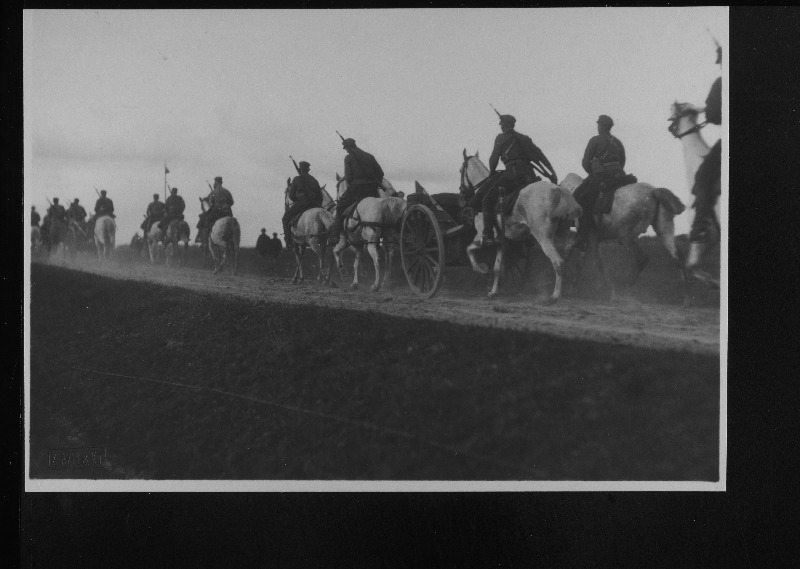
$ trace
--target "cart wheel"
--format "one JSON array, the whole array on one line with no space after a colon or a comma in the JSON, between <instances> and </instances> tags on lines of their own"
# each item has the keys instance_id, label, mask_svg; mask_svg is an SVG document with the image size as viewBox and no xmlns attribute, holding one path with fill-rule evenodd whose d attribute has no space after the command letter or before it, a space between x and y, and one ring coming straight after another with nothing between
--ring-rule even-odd
<instances>
[{"instance_id":1,"label":"cart wheel","mask_svg":"<svg viewBox=\"0 0 800 569\"><path fill-rule=\"evenodd\" d=\"M432 211L427 207L421 204L414 204L406 209L404 213L401 226L400 245L402 266L409 285L417 295L423 298L430 298L436 294L443 280L443 271L446 259L443 236L437 220Z\"/></svg>"}]
</instances>

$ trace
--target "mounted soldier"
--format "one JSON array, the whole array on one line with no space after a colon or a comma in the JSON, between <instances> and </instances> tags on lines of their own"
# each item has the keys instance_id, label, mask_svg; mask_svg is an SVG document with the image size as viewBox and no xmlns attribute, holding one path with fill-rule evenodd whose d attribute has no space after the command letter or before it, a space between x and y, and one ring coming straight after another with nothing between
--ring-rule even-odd
<instances>
[{"instance_id":1,"label":"mounted soldier","mask_svg":"<svg viewBox=\"0 0 800 569\"><path fill-rule=\"evenodd\" d=\"M95 219L106 215L115 218L113 201L107 197L107 190L101 190L99 199L96 202L94 210L95 212Z\"/></svg>"},{"instance_id":2,"label":"mounted soldier","mask_svg":"<svg viewBox=\"0 0 800 569\"><path fill-rule=\"evenodd\" d=\"M185 203L182 197L178 195L178 187L174 187L170 189L170 194L165 203L165 214L159 225L160 229L165 230L169 227L170 223L175 220L183 220L184 218Z\"/></svg>"},{"instance_id":3,"label":"mounted soldier","mask_svg":"<svg viewBox=\"0 0 800 569\"><path fill-rule=\"evenodd\" d=\"M35 206L31 206L31 226L34 227L38 227L40 223L41 219L40 215L39 214L36 210Z\"/></svg>"},{"instance_id":4,"label":"mounted soldier","mask_svg":"<svg viewBox=\"0 0 800 569\"><path fill-rule=\"evenodd\" d=\"M73 202L70 205L66 212L67 219L76 221L83 228L86 219L87 213L83 207L79 203L79 199L75 198Z\"/></svg>"},{"instance_id":5,"label":"mounted soldier","mask_svg":"<svg viewBox=\"0 0 800 569\"><path fill-rule=\"evenodd\" d=\"M288 189L288 198L294 203L287 208L282 219L282 223L284 231L284 239L287 248L291 248L293 245L290 228L290 222L304 212L310 209L322 206L323 200L322 191L318 182L310 173L310 164L302 160L297 167L298 176L293 179Z\"/></svg>"},{"instance_id":6,"label":"mounted soldier","mask_svg":"<svg viewBox=\"0 0 800 569\"><path fill-rule=\"evenodd\" d=\"M160 222L165 215L166 207L164 203L160 201L158 192L153 195L153 200L147 207L145 215L145 219L140 226L146 236L148 234L150 229L155 222Z\"/></svg>"},{"instance_id":7,"label":"mounted soldier","mask_svg":"<svg viewBox=\"0 0 800 569\"><path fill-rule=\"evenodd\" d=\"M231 207L235 204L232 195L227 189L222 186L222 177L218 176L214 178L214 185L207 197L201 199L209 204L209 210L205 212L203 225L210 231L216 221L224 217L233 216Z\"/></svg>"},{"instance_id":8,"label":"mounted soldier","mask_svg":"<svg viewBox=\"0 0 800 569\"><path fill-rule=\"evenodd\" d=\"M686 266L690 274L699 280L716 284L716 279L699 267L702 261L703 255L719 230L719 223L714 209L721 192L721 138L710 150L696 172L692 193L696 197L693 206L695 214L690 233L690 248ZM721 126L722 112L722 82L720 76L713 83L705 103L706 122ZM716 64L722 65L722 48L718 43Z\"/></svg>"},{"instance_id":9,"label":"mounted soldier","mask_svg":"<svg viewBox=\"0 0 800 569\"><path fill-rule=\"evenodd\" d=\"M631 183L624 170L626 159L625 150L621 141L609 132L614 125L612 118L606 115L600 115L596 122L598 134L590 139L585 150L582 162L582 166L588 175L581 185L575 189L573 196L582 208L584 213L580 219L575 247L579 251L586 252L588 248L588 240L590 232L595 226L594 219L595 204L601 192L606 191L612 191L627 183Z\"/></svg>"},{"instance_id":10,"label":"mounted soldier","mask_svg":"<svg viewBox=\"0 0 800 569\"><path fill-rule=\"evenodd\" d=\"M489 162L490 176L484 185L477 190L468 205L475 211L482 210L484 225L482 240L482 246L494 244L495 205L502 189L509 193L542 179L536 173L534 163L555 184L557 180L554 169L542 151L533 142L531 138L515 130L516 119L511 115L502 115L495 110L499 117L499 125L502 132L497 135ZM498 173L496 169L501 159L506 169Z\"/></svg>"},{"instance_id":11,"label":"mounted soldier","mask_svg":"<svg viewBox=\"0 0 800 569\"><path fill-rule=\"evenodd\" d=\"M59 221L66 224L66 211L63 205L59 204L59 198L55 197L52 204L47 211L47 215L51 224L55 221Z\"/></svg>"},{"instance_id":12,"label":"mounted soldier","mask_svg":"<svg viewBox=\"0 0 800 569\"><path fill-rule=\"evenodd\" d=\"M351 138L342 139L342 145L348 154L344 160L344 178L347 182L348 186L347 190L340 196L337 204L334 222L329 230L328 245L338 244L343 226L344 213L351 205L356 204L366 197L380 197L378 189L384 177L384 173L374 156L357 147L355 140Z\"/></svg>"}]
</instances>

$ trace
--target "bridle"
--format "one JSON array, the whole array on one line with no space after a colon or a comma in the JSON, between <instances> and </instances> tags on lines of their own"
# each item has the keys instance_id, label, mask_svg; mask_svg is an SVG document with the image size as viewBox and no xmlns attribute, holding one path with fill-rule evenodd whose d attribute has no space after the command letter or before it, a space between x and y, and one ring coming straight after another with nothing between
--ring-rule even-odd
<instances>
[{"instance_id":1,"label":"bridle","mask_svg":"<svg viewBox=\"0 0 800 569\"><path fill-rule=\"evenodd\" d=\"M697 115L699 112L691 107L684 107L679 114L668 119L671 123L668 129L669 131L675 138L680 139L686 136L697 133L708 124L708 120L696 124L684 132L680 133L676 132L679 120L691 114Z\"/></svg>"}]
</instances>

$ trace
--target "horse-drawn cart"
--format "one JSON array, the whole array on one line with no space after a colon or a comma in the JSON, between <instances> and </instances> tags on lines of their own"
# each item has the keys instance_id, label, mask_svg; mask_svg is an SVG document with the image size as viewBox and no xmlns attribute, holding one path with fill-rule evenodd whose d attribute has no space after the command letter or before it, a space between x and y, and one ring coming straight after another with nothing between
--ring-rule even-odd
<instances>
[{"instance_id":1,"label":"horse-drawn cart","mask_svg":"<svg viewBox=\"0 0 800 569\"><path fill-rule=\"evenodd\" d=\"M407 196L408 205L401 220L400 247L402 267L410 287L420 298L430 298L436 295L443 282L445 265L468 265L465 249L476 231L463 213L463 201L458 201L458 194L438 194L431 196L417 183L416 192ZM513 242L504 238L501 231L500 244L504 252L501 270L501 280L506 288L519 291L530 273L533 241ZM446 209L437 199L442 200L443 196L451 197Z\"/></svg>"}]
</instances>

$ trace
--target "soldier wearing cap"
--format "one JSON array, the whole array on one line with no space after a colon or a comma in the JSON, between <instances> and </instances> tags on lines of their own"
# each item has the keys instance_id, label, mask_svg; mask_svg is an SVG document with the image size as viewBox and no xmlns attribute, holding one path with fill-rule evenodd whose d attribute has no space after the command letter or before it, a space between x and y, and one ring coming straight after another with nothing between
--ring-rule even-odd
<instances>
[{"instance_id":1,"label":"soldier wearing cap","mask_svg":"<svg viewBox=\"0 0 800 569\"><path fill-rule=\"evenodd\" d=\"M159 200L159 193L153 193L153 201L148 205L146 210L145 219L140 227L143 229L145 235L148 235L150 229L154 223L163 219L165 212L165 204Z\"/></svg>"},{"instance_id":2,"label":"soldier wearing cap","mask_svg":"<svg viewBox=\"0 0 800 569\"><path fill-rule=\"evenodd\" d=\"M234 203L231 192L222 186L222 177L218 176L214 180L214 185L212 190L204 200L208 203L210 207L204 218L204 225L210 231L216 221L224 217L232 216L232 206Z\"/></svg>"},{"instance_id":3,"label":"soldier wearing cap","mask_svg":"<svg viewBox=\"0 0 800 569\"><path fill-rule=\"evenodd\" d=\"M183 220L184 218L183 214L185 207L185 203L182 197L178 195L178 187L174 187L170 189L170 194L165 203L165 214L159 226L162 230L167 228L171 222L178 219Z\"/></svg>"},{"instance_id":4,"label":"soldier wearing cap","mask_svg":"<svg viewBox=\"0 0 800 569\"><path fill-rule=\"evenodd\" d=\"M625 175L624 168L626 159L624 146L621 141L609 132L614 125L612 118L606 115L600 115L596 122L598 134L590 139L585 150L582 165L588 176L574 192L574 197L583 210L583 214L580 219L575 248L583 252L587 251L589 234L594 225L594 207L603 184L611 182L615 179Z\"/></svg>"},{"instance_id":5,"label":"soldier wearing cap","mask_svg":"<svg viewBox=\"0 0 800 569\"><path fill-rule=\"evenodd\" d=\"M384 173L374 156L357 147L355 140L351 138L343 139L343 148L348 152L344 160L344 179L348 184L348 188L340 197L337 204L335 220L328 233L328 245L334 245L338 243L343 224L344 211L350 206L366 197L379 197L378 189L384 177Z\"/></svg>"},{"instance_id":6,"label":"soldier wearing cap","mask_svg":"<svg viewBox=\"0 0 800 569\"><path fill-rule=\"evenodd\" d=\"M87 213L83 207L79 203L79 199L75 198L73 202L70 205L66 212L66 216L68 220L73 220L77 222L81 225L84 225Z\"/></svg>"},{"instance_id":7,"label":"soldier wearing cap","mask_svg":"<svg viewBox=\"0 0 800 569\"><path fill-rule=\"evenodd\" d=\"M66 222L66 213L65 209L63 205L59 204L59 198L55 197L53 199L53 204L48 208L47 212L50 222L57 221Z\"/></svg>"},{"instance_id":8,"label":"soldier wearing cap","mask_svg":"<svg viewBox=\"0 0 800 569\"><path fill-rule=\"evenodd\" d=\"M36 210L35 206L31 206L31 226L34 227L38 227L41 220L40 216Z\"/></svg>"},{"instance_id":9,"label":"soldier wearing cap","mask_svg":"<svg viewBox=\"0 0 800 569\"><path fill-rule=\"evenodd\" d=\"M310 163L301 160L298 166L299 174L292 180L288 189L288 197L294 203L287 208L282 219L282 224L284 232L284 238L287 248L291 248L293 244L289 224L294 217L310 209L322 206L323 199L322 191L318 182L310 173Z\"/></svg>"},{"instance_id":10,"label":"soldier wearing cap","mask_svg":"<svg viewBox=\"0 0 800 569\"><path fill-rule=\"evenodd\" d=\"M96 202L94 210L95 212L95 218L107 215L111 217L115 217L114 212L114 208L113 201L107 197L107 190L100 190L100 198Z\"/></svg>"},{"instance_id":11,"label":"soldier wearing cap","mask_svg":"<svg viewBox=\"0 0 800 569\"><path fill-rule=\"evenodd\" d=\"M695 214L690 233L690 248L686 267L692 275L701 280L711 283L718 284L715 278L699 268L704 254L719 228L719 223L714 209L721 191L721 138L713 146L696 172L692 193L696 197L693 206ZM707 122L721 126L722 112L721 77L718 77L713 83L705 103L705 113ZM716 64L722 65L722 48L718 45Z\"/></svg>"},{"instance_id":12,"label":"soldier wearing cap","mask_svg":"<svg viewBox=\"0 0 800 569\"><path fill-rule=\"evenodd\" d=\"M494 183L490 182L476 192L470 203L471 207L481 206L483 213L484 227L482 239L482 245L492 245L494 241L494 232L495 216L494 207L499 196L500 188L512 191L523 184L532 183L540 180L533 168L531 162L542 164L552 173L551 180L555 184L557 180L553 167L543 153L533 142L531 138L515 130L516 119L511 115L500 115L499 124L502 132L495 139L493 150L489 160L490 176L495 174L499 161L502 160L505 170L500 180Z\"/></svg>"}]
</instances>

